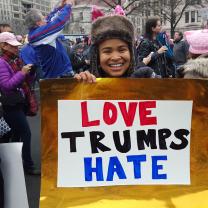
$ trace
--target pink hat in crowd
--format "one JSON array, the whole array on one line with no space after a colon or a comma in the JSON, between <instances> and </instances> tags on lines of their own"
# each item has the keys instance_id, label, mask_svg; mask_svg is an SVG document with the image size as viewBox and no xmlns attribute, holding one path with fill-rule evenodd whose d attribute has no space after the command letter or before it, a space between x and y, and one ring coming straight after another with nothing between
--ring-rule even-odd
<instances>
[{"instance_id":1,"label":"pink hat in crowd","mask_svg":"<svg viewBox=\"0 0 208 208\"><path fill-rule=\"evenodd\" d=\"M0 33L0 43L7 43L13 46L19 46L23 45L21 43L17 41L16 37L13 33L7 32L2 32L4 33Z\"/></svg>"},{"instance_id":2,"label":"pink hat in crowd","mask_svg":"<svg viewBox=\"0 0 208 208\"><path fill-rule=\"evenodd\" d=\"M189 48L189 52L193 54L203 54L208 53L208 29L206 29L202 30L188 31L184 33L185 35L185 37L190 46Z\"/></svg>"},{"instance_id":3,"label":"pink hat in crowd","mask_svg":"<svg viewBox=\"0 0 208 208\"><path fill-rule=\"evenodd\" d=\"M18 40L19 42L22 41L23 37L20 35L16 35L17 42Z\"/></svg>"}]
</instances>

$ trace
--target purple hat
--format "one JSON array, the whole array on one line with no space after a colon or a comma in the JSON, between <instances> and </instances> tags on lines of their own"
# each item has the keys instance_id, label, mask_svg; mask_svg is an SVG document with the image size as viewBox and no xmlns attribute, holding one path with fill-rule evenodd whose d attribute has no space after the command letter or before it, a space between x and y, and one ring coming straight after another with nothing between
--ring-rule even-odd
<instances>
[{"instance_id":1,"label":"purple hat","mask_svg":"<svg viewBox=\"0 0 208 208\"><path fill-rule=\"evenodd\" d=\"M206 30L202 30L188 31L184 33L186 38L186 39L190 46L189 48L189 52L193 54L203 54L208 53L208 29L204 29Z\"/></svg>"},{"instance_id":2,"label":"purple hat","mask_svg":"<svg viewBox=\"0 0 208 208\"><path fill-rule=\"evenodd\" d=\"M2 32L4 33L0 33L0 43L7 43L13 46L19 46L23 45L21 43L17 41L16 37L13 33L7 32Z\"/></svg>"}]
</instances>

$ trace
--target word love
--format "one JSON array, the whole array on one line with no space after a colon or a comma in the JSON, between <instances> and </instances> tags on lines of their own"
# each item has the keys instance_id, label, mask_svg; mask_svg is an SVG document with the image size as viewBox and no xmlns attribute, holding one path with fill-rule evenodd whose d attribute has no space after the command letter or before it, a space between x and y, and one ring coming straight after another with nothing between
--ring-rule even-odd
<instances>
[{"instance_id":1,"label":"word love","mask_svg":"<svg viewBox=\"0 0 208 208\"><path fill-rule=\"evenodd\" d=\"M118 108L115 104L111 102L104 102L103 109L103 115L102 119L106 125L114 125L118 120L118 114L121 113L121 115L126 126L126 127L130 127L133 125L135 118L137 110L138 110L138 120L140 121L140 125L142 126L149 125L157 125L157 117L153 116L151 116L152 112L151 110L152 108L156 108L156 101L141 101L139 102L129 102L128 107L126 102L118 102ZM101 121L99 120L90 120L89 118L88 107L88 103L86 100L85 102L81 102L82 122L82 127L100 126Z\"/></svg>"}]
</instances>

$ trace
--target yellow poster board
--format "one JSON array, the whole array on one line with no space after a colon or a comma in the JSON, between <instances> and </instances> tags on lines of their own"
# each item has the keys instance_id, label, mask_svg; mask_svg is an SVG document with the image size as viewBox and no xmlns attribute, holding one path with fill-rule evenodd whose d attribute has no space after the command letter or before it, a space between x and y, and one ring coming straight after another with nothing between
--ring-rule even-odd
<instances>
[{"instance_id":1,"label":"yellow poster board","mask_svg":"<svg viewBox=\"0 0 208 208\"><path fill-rule=\"evenodd\" d=\"M41 111L42 117L41 121L42 131L42 144L41 148L42 156L42 172L41 185L40 208L125 208L184 208L208 208L208 117L208 81L204 80L184 80L140 79L98 79L96 84L79 83L74 80L68 79L57 79L55 80L45 80L41 82ZM58 100L180 100L193 100L193 110L191 134L191 185L155 185L119 186L88 188L57 188L58 132L57 134L58 126ZM181 159L176 157L176 161Z\"/></svg>"}]
</instances>

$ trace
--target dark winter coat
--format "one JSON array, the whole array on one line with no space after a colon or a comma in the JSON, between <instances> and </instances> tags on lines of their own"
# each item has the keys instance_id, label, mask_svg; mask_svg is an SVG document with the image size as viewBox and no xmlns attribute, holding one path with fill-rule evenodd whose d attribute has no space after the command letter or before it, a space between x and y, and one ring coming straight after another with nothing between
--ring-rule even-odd
<instances>
[{"instance_id":1,"label":"dark winter coat","mask_svg":"<svg viewBox=\"0 0 208 208\"><path fill-rule=\"evenodd\" d=\"M159 75L162 77L169 77L170 72L167 66L167 62L166 59L165 54L160 54L157 52L162 45L156 40L153 41L148 39L144 39L140 44L138 48L137 49L137 54L138 58L137 63L141 62L144 60L142 59L146 57L152 52L153 52L151 56L151 61L147 66L151 67L157 75Z\"/></svg>"}]
</instances>

